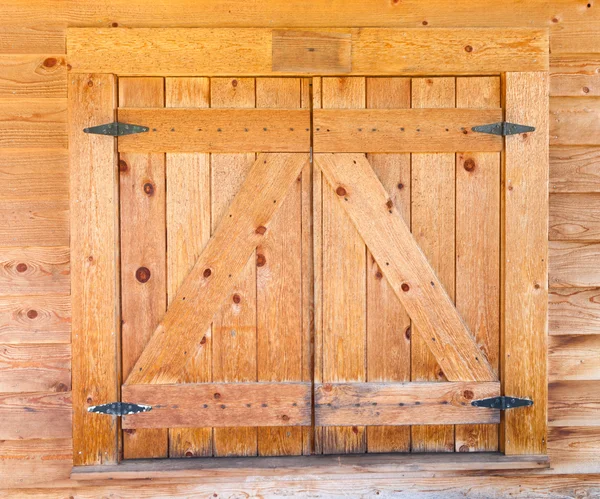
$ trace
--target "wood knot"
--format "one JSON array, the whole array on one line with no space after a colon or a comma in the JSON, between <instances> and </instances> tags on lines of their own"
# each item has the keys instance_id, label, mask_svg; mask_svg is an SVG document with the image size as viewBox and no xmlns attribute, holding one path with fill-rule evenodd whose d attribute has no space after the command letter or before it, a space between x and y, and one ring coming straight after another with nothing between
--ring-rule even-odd
<instances>
[{"instance_id":1,"label":"wood knot","mask_svg":"<svg viewBox=\"0 0 600 499\"><path fill-rule=\"evenodd\" d=\"M128 166L127 162L121 159L118 163L120 173L121 172L127 172L128 170Z\"/></svg>"},{"instance_id":2,"label":"wood knot","mask_svg":"<svg viewBox=\"0 0 600 499\"><path fill-rule=\"evenodd\" d=\"M358 427L356 426L352 426L352 431L354 434L358 434L359 432Z\"/></svg>"},{"instance_id":3,"label":"wood knot","mask_svg":"<svg viewBox=\"0 0 600 499\"><path fill-rule=\"evenodd\" d=\"M474 392L470 390L465 390L463 393L464 398L468 400L472 400L474 397Z\"/></svg>"},{"instance_id":4,"label":"wood knot","mask_svg":"<svg viewBox=\"0 0 600 499\"><path fill-rule=\"evenodd\" d=\"M193 452L188 450L188 451L185 452L185 456L188 457L194 457L194 453Z\"/></svg>"},{"instance_id":5,"label":"wood knot","mask_svg":"<svg viewBox=\"0 0 600 499\"><path fill-rule=\"evenodd\" d=\"M219 399L221 398L221 394L219 393L214 393L214 399Z\"/></svg>"},{"instance_id":6,"label":"wood knot","mask_svg":"<svg viewBox=\"0 0 600 499\"><path fill-rule=\"evenodd\" d=\"M35 310L32 309L28 311L26 315L27 315L28 318L33 320L34 319L38 317L38 312Z\"/></svg>"},{"instance_id":7,"label":"wood knot","mask_svg":"<svg viewBox=\"0 0 600 499\"><path fill-rule=\"evenodd\" d=\"M257 254L256 259L256 263L257 267L261 267L265 265L266 263L266 258L265 256L261 254Z\"/></svg>"},{"instance_id":8,"label":"wood knot","mask_svg":"<svg viewBox=\"0 0 600 499\"><path fill-rule=\"evenodd\" d=\"M239 294L237 294L237 293L233 295L233 301L235 304L239 304L241 302L241 298Z\"/></svg>"},{"instance_id":9,"label":"wood knot","mask_svg":"<svg viewBox=\"0 0 600 499\"><path fill-rule=\"evenodd\" d=\"M467 53L471 53L473 51L473 47L470 45L466 45L465 48L464 48Z\"/></svg>"},{"instance_id":10,"label":"wood knot","mask_svg":"<svg viewBox=\"0 0 600 499\"><path fill-rule=\"evenodd\" d=\"M207 340L206 336L203 336L200 342L201 346L202 345L206 344Z\"/></svg>"},{"instance_id":11,"label":"wood knot","mask_svg":"<svg viewBox=\"0 0 600 499\"><path fill-rule=\"evenodd\" d=\"M475 161L471 158L467 158L469 159L466 159L463 166L466 171L470 172L474 171L476 166Z\"/></svg>"},{"instance_id":12,"label":"wood knot","mask_svg":"<svg viewBox=\"0 0 600 499\"><path fill-rule=\"evenodd\" d=\"M56 392L67 392L69 388L68 387L66 384L62 383L57 383L54 388Z\"/></svg>"},{"instance_id":13,"label":"wood knot","mask_svg":"<svg viewBox=\"0 0 600 499\"><path fill-rule=\"evenodd\" d=\"M469 452L469 447L466 445L461 445L459 449L459 452Z\"/></svg>"},{"instance_id":14,"label":"wood knot","mask_svg":"<svg viewBox=\"0 0 600 499\"><path fill-rule=\"evenodd\" d=\"M232 79L232 83L231 81L233 87L237 87L238 83L238 82L235 78L233 81Z\"/></svg>"},{"instance_id":15,"label":"wood knot","mask_svg":"<svg viewBox=\"0 0 600 499\"><path fill-rule=\"evenodd\" d=\"M336 190L336 194L339 196L346 196L347 192L342 186L339 186Z\"/></svg>"},{"instance_id":16,"label":"wood knot","mask_svg":"<svg viewBox=\"0 0 600 499\"><path fill-rule=\"evenodd\" d=\"M589 87L584 87L583 86L582 91L587 94L587 93L591 92L590 91Z\"/></svg>"},{"instance_id":17,"label":"wood knot","mask_svg":"<svg viewBox=\"0 0 600 499\"><path fill-rule=\"evenodd\" d=\"M266 233L267 229L267 228L263 226L258 226L255 232L258 234L263 235Z\"/></svg>"},{"instance_id":18,"label":"wood knot","mask_svg":"<svg viewBox=\"0 0 600 499\"><path fill-rule=\"evenodd\" d=\"M326 392L331 392L332 390L332 385L330 384L326 384L323 386L323 390Z\"/></svg>"},{"instance_id":19,"label":"wood knot","mask_svg":"<svg viewBox=\"0 0 600 499\"><path fill-rule=\"evenodd\" d=\"M28 267L25 263L19 263L16 267L17 272L22 273L27 271Z\"/></svg>"},{"instance_id":20,"label":"wood knot","mask_svg":"<svg viewBox=\"0 0 600 499\"><path fill-rule=\"evenodd\" d=\"M54 67L57 63L58 62L56 58L52 58L46 58L43 62L44 67L49 68Z\"/></svg>"},{"instance_id":21,"label":"wood knot","mask_svg":"<svg viewBox=\"0 0 600 499\"><path fill-rule=\"evenodd\" d=\"M404 292L407 292L411 289L410 288L409 284L405 283L402 283L401 288Z\"/></svg>"},{"instance_id":22,"label":"wood knot","mask_svg":"<svg viewBox=\"0 0 600 499\"><path fill-rule=\"evenodd\" d=\"M381 280L383 277L382 271L378 270L375 275L376 279Z\"/></svg>"},{"instance_id":23,"label":"wood knot","mask_svg":"<svg viewBox=\"0 0 600 499\"><path fill-rule=\"evenodd\" d=\"M136 270L135 276L137 280L141 283L147 283L150 278L151 274L150 270L146 267L141 267Z\"/></svg>"},{"instance_id":24,"label":"wood knot","mask_svg":"<svg viewBox=\"0 0 600 499\"><path fill-rule=\"evenodd\" d=\"M398 189L401 190L404 188L404 184L402 183L398 183L397 186Z\"/></svg>"},{"instance_id":25,"label":"wood knot","mask_svg":"<svg viewBox=\"0 0 600 499\"><path fill-rule=\"evenodd\" d=\"M386 203L386 207L389 209L391 209L393 206L393 201L390 199L388 199Z\"/></svg>"},{"instance_id":26,"label":"wood knot","mask_svg":"<svg viewBox=\"0 0 600 499\"><path fill-rule=\"evenodd\" d=\"M211 269L208 268L204 270L203 275L206 278L210 277L212 273Z\"/></svg>"},{"instance_id":27,"label":"wood knot","mask_svg":"<svg viewBox=\"0 0 600 499\"><path fill-rule=\"evenodd\" d=\"M146 195L151 196L154 194L154 185L151 183L149 182L144 184L143 189Z\"/></svg>"},{"instance_id":28,"label":"wood knot","mask_svg":"<svg viewBox=\"0 0 600 499\"><path fill-rule=\"evenodd\" d=\"M407 340L410 340L411 338L411 328L412 327L408 326L405 331L405 336Z\"/></svg>"},{"instance_id":29,"label":"wood knot","mask_svg":"<svg viewBox=\"0 0 600 499\"><path fill-rule=\"evenodd\" d=\"M282 416L282 420L288 422L290 418L288 417L290 416L284 415Z\"/></svg>"},{"instance_id":30,"label":"wood knot","mask_svg":"<svg viewBox=\"0 0 600 499\"><path fill-rule=\"evenodd\" d=\"M92 80L88 80L87 85L89 87L93 87L94 85L93 81Z\"/></svg>"}]
</instances>

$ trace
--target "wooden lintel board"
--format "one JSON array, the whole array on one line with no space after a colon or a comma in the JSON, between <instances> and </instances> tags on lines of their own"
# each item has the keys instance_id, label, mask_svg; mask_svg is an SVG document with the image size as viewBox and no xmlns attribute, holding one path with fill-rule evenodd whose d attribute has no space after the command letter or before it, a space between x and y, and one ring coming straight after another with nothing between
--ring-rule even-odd
<instances>
[{"instance_id":1,"label":"wooden lintel board","mask_svg":"<svg viewBox=\"0 0 600 499\"><path fill-rule=\"evenodd\" d=\"M544 71L548 69L548 29L508 28L430 28L426 29L396 28L345 28L295 29L294 58L280 45L291 43L285 31L266 28L68 28L67 33L67 59L73 73L93 71L123 75L202 76L221 76L316 75L324 73L331 61L335 61L340 74L350 75L437 74L488 74L509 71ZM351 60L347 61L347 42L334 35L350 35ZM308 36L298 36L304 30Z\"/></svg>"}]
</instances>

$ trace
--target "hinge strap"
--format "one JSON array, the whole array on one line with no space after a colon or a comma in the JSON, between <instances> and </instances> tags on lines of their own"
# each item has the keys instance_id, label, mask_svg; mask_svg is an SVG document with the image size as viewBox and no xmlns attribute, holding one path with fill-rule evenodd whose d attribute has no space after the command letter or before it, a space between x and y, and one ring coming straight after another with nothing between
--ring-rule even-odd
<instances>
[{"instance_id":1,"label":"hinge strap","mask_svg":"<svg viewBox=\"0 0 600 499\"><path fill-rule=\"evenodd\" d=\"M113 122L91 127L85 128L82 130L86 133L113 136L113 137L148 132L149 128L143 126L125 123Z\"/></svg>"},{"instance_id":2,"label":"hinge strap","mask_svg":"<svg viewBox=\"0 0 600 499\"><path fill-rule=\"evenodd\" d=\"M472 131L482 133L504 136L527 133L535 131L535 127L506 122L504 121L496 123L472 127Z\"/></svg>"},{"instance_id":3,"label":"hinge strap","mask_svg":"<svg viewBox=\"0 0 600 499\"><path fill-rule=\"evenodd\" d=\"M153 406L139 404L135 404L120 402L113 402L101 405L88 407L86 411L114 416L121 416L134 414L151 411Z\"/></svg>"},{"instance_id":4,"label":"hinge strap","mask_svg":"<svg viewBox=\"0 0 600 499\"><path fill-rule=\"evenodd\" d=\"M534 404L533 400L521 398L504 396L490 398L472 401L471 405L478 407L489 408L501 410L513 409L515 408L531 406Z\"/></svg>"}]
</instances>

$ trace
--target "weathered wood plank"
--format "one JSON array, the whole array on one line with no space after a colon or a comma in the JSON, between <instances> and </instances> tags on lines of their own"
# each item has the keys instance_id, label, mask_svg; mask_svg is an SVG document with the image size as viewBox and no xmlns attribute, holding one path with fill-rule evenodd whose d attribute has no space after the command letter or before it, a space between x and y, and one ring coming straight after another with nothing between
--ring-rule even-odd
<instances>
[{"instance_id":1,"label":"weathered wood plank","mask_svg":"<svg viewBox=\"0 0 600 499\"><path fill-rule=\"evenodd\" d=\"M598 162L600 162L600 147L573 146L567 147L559 147L555 146L550 148L550 193L560 193L579 192L583 193L592 192L600 192L600 172L597 167Z\"/></svg>"},{"instance_id":2,"label":"weathered wood plank","mask_svg":"<svg viewBox=\"0 0 600 499\"><path fill-rule=\"evenodd\" d=\"M502 121L502 111L499 107L495 109L390 109L343 110L323 109L314 111L314 152L436 152L473 151L501 151L503 146L502 138L494 135L477 133L470 130L472 126Z\"/></svg>"},{"instance_id":3,"label":"weathered wood plank","mask_svg":"<svg viewBox=\"0 0 600 499\"><path fill-rule=\"evenodd\" d=\"M352 69L352 34L348 33L284 30L273 30L272 35L272 68L274 72L293 73L329 74L350 73Z\"/></svg>"},{"instance_id":4,"label":"weathered wood plank","mask_svg":"<svg viewBox=\"0 0 600 499\"><path fill-rule=\"evenodd\" d=\"M501 159L498 153L463 152L456 155L456 307L482 348L495 372L499 372L500 334L500 226ZM500 107L500 77L456 78L456 107L487 108ZM471 451L498 451L498 427L493 425L464 425L455 427L455 450L460 452Z\"/></svg>"},{"instance_id":5,"label":"weathered wood plank","mask_svg":"<svg viewBox=\"0 0 600 499\"><path fill-rule=\"evenodd\" d=\"M9 16L2 15L2 26L0 26L0 53L13 54L41 54L45 53L66 54L66 31L64 27L48 24L48 19L35 27L26 22L21 21L20 25L9 26L5 21ZM18 7L23 8L24 4L20 3Z\"/></svg>"},{"instance_id":6,"label":"weathered wood plank","mask_svg":"<svg viewBox=\"0 0 600 499\"><path fill-rule=\"evenodd\" d=\"M120 180L119 185L121 269L121 362L122 378L127 377L166 310L167 302L166 251L166 199L165 154L121 153L119 157ZM119 106L134 108L159 107L164 106L164 80L160 78L120 78L118 88ZM123 459L168 457L168 429L163 428L123 433Z\"/></svg>"},{"instance_id":7,"label":"weathered wood plank","mask_svg":"<svg viewBox=\"0 0 600 499\"><path fill-rule=\"evenodd\" d=\"M69 296L58 296L50 294L46 294L42 296L8 296L0 299L0 344L34 344L71 343L71 301Z\"/></svg>"},{"instance_id":8,"label":"weathered wood plank","mask_svg":"<svg viewBox=\"0 0 600 499\"><path fill-rule=\"evenodd\" d=\"M550 104L550 145L596 145L600 144L600 137L598 133L600 126L600 99L589 97L556 97L551 99Z\"/></svg>"},{"instance_id":9,"label":"weathered wood plank","mask_svg":"<svg viewBox=\"0 0 600 499\"><path fill-rule=\"evenodd\" d=\"M7 98L28 97L39 98L44 97L67 98L67 73L65 55L43 55L39 54L31 55L18 55L0 55L0 98Z\"/></svg>"},{"instance_id":10,"label":"weathered wood plank","mask_svg":"<svg viewBox=\"0 0 600 499\"><path fill-rule=\"evenodd\" d=\"M575 474L580 473L600 473L600 463L598 460L598 448L600 448L600 430L596 427L550 427L549 432L548 452L550 459L553 473Z\"/></svg>"},{"instance_id":11,"label":"weathered wood plank","mask_svg":"<svg viewBox=\"0 0 600 499\"><path fill-rule=\"evenodd\" d=\"M420 382L398 383L393 382L379 383L370 383L338 383L316 384L315 389L315 420L317 425L327 426L338 425L431 425L471 423L499 423L500 419L499 411L479 408L471 406L471 401L500 395L500 382L479 383L475 382L437 383L424 383Z\"/></svg>"},{"instance_id":12,"label":"weathered wood plank","mask_svg":"<svg viewBox=\"0 0 600 499\"><path fill-rule=\"evenodd\" d=\"M550 196L549 211L549 240L580 241L600 241L600 194L578 194L553 194Z\"/></svg>"},{"instance_id":13,"label":"weathered wood plank","mask_svg":"<svg viewBox=\"0 0 600 499\"><path fill-rule=\"evenodd\" d=\"M70 286L70 256L68 247L5 247L0 249L0 296L13 295L35 295L58 294L69 294Z\"/></svg>"},{"instance_id":14,"label":"weathered wood plank","mask_svg":"<svg viewBox=\"0 0 600 499\"><path fill-rule=\"evenodd\" d=\"M258 259L254 248L228 296L215 315L213 322L213 381L256 381L257 367L257 320L256 297L257 285L256 274ZM238 193L256 158L255 153L211 154L211 213L213 233L227 214L227 210ZM254 78L212 78L210 91L211 95L211 108L254 108L256 104L256 82ZM215 456L254 456L258 454L258 429L247 426L232 428L215 428L213 432L214 436L213 451Z\"/></svg>"},{"instance_id":15,"label":"weathered wood plank","mask_svg":"<svg viewBox=\"0 0 600 499\"><path fill-rule=\"evenodd\" d=\"M208 426L217 427L261 426L289 426L310 425L311 417L311 385L307 383L292 382L284 383L254 383L234 382L232 383L200 383L148 385L124 385L122 395L124 401L150 405L154 408L148 412L123 417L123 428L188 427Z\"/></svg>"},{"instance_id":16,"label":"weathered wood plank","mask_svg":"<svg viewBox=\"0 0 600 499\"><path fill-rule=\"evenodd\" d=\"M67 149L59 150L14 149L16 150L2 150L0 157L0 182L2 186L0 193L0 202L24 200L51 201L67 200L69 195L69 186L68 153Z\"/></svg>"},{"instance_id":17,"label":"weathered wood plank","mask_svg":"<svg viewBox=\"0 0 600 499\"><path fill-rule=\"evenodd\" d=\"M41 345L18 345L0 344L0 392L63 392L71 389L71 349L69 344Z\"/></svg>"},{"instance_id":18,"label":"weathered wood plank","mask_svg":"<svg viewBox=\"0 0 600 499\"><path fill-rule=\"evenodd\" d=\"M303 308L302 285L302 173L290 188L282 205L274 216L267 237L257 248L257 255L263 255L256 269L257 345L257 382L302 382L302 320ZM256 82L256 108L301 108L301 78L258 78ZM258 454L263 456L276 455L302 455L302 427L258 427Z\"/></svg>"},{"instance_id":19,"label":"weathered wood plank","mask_svg":"<svg viewBox=\"0 0 600 499\"><path fill-rule=\"evenodd\" d=\"M367 382L386 381L410 381L410 349L411 325L410 318L388 282L383 276L378 264L367 249ZM410 212L411 173L410 154L368 154L368 159L374 171L408 226L410 226ZM401 108L410 108L411 94L411 80L407 78L367 78L366 83L367 109ZM367 440L368 452L410 452L410 428L397 426L367 426Z\"/></svg>"},{"instance_id":20,"label":"weathered wood plank","mask_svg":"<svg viewBox=\"0 0 600 499\"><path fill-rule=\"evenodd\" d=\"M119 121L150 127L150 132L124 136L119 139L119 152L258 152L308 152L310 147L310 110L271 109L267 110L255 109L238 110L232 109L178 109L174 108L156 109L122 109L118 111Z\"/></svg>"},{"instance_id":21,"label":"weathered wood plank","mask_svg":"<svg viewBox=\"0 0 600 499\"><path fill-rule=\"evenodd\" d=\"M118 246L118 171L115 141L109 137L84 134L83 128L100 123L113 122L117 101L115 77L111 75L82 74L69 76L69 119L71 218L73 365L73 455L75 465L117 463L117 420L88 412L86 407L117 401L119 377L117 368L120 326Z\"/></svg>"},{"instance_id":22,"label":"weathered wood plank","mask_svg":"<svg viewBox=\"0 0 600 499\"><path fill-rule=\"evenodd\" d=\"M554 97L563 96L571 96L575 97L584 96L600 96L600 57L596 54L554 54L551 56L550 69L550 95Z\"/></svg>"},{"instance_id":23,"label":"weathered wood plank","mask_svg":"<svg viewBox=\"0 0 600 499\"><path fill-rule=\"evenodd\" d=\"M69 28L67 38L67 51L73 72L83 73L94 71L124 75L150 75L189 76L197 74L209 76L224 76L229 74L267 76L287 73L273 69L273 30L266 28L241 28L237 29L217 28L149 28L127 29L93 28ZM548 69L548 31L543 29L502 28L423 29L367 28L357 29L333 29L325 31L334 34L350 34L352 39L351 74L391 75L400 74L484 74L505 71L543 71ZM146 43L150 36L153 41L151 51ZM278 41L282 30L278 30Z\"/></svg>"},{"instance_id":24,"label":"weathered wood plank","mask_svg":"<svg viewBox=\"0 0 600 499\"><path fill-rule=\"evenodd\" d=\"M549 294L549 334L554 335L563 335L600 334L600 290L596 288L587 289L585 288L564 288L562 289L553 289Z\"/></svg>"},{"instance_id":25,"label":"weathered wood plank","mask_svg":"<svg viewBox=\"0 0 600 499\"><path fill-rule=\"evenodd\" d=\"M168 301L172 300L209 239L211 231L210 180L210 158L208 154L196 153L168 153L166 157L167 179L166 219L167 239L167 291ZM165 81L166 107L209 107L210 82L208 78L167 78ZM212 428L177 428L169 430L169 457L212 456ZM194 361L187 369L180 380L189 382L207 382L212 380L212 344L204 344L198 351ZM213 341L210 326L204 336L206 342Z\"/></svg>"},{"instance_id":26,"label":"weathered wood plank","mask_svg":"<svg viewBox=\"0 0 600 499\"><path fill-rule=\"evenodd\" d=\"M65 438L70 438L72 429L71 420L72 407L71 398L71 392L34 392L30 393L0 393L0 418L3 423L0 427L0 440L14 440L44 438L42 439Z\"/></svg>"},{"instance_id":27,"label":"weathered wood plank","mask_svg":"<svg viewBox=\"0 0 600 499\"><path fill-rule=\"evenodd\" d=\"M306 155L272 154L260 154L250 171L241 189L191 272L179 291L167 313L153 335L125 384L136 384L147 382L167 383L176 379L189 356L187 354L200 340L215 312L215 303L221 303L234 284L236 277L240 274L254 249L262 240L274 213L281 203L293 181L297 178L307 159Z\"/></svg>"},{"instance_id":28,"label":"weathered wood plank","mask_svg":"<svg viewBox=\"0 0 600 499\"><path fill-rule=\"evenodd\" d=\"M600 286L600 244L592 242L549 241L549 283L552 288L593 287Z\"/></svg>"},{"instance_id":29,"label":"weathered wood plank","mask_svg":"<svg viewBox=\"0 0 600 499\"><path fill-rule=\"evenodd\" d=\"M366 358L367 298L366 275L367 271L365 243L354 225L336 199L336 195L323 177L322 184L322 287L322 381L327 382L366 382ZM322 79L322 107L334 109L363 108L366 102L366 78L338 78L328 77ZM362 453L366 451L366 430L364 426L338 427L322 427L322 449L323 454ZM315 165L321 170L320 163L315 161Z\"/></svg>"},{"instance_id":30,"label":"weathered wood plank","mask_svg":"<svg viewBox=\"0 0 600 499\"><path fill-rule=\"evenodd\" d=\"M600 416L600 401L597 396L600 391L600 381L596 380L578 380L576 381L556 381L549 383L548 390L549 395L548 402L548 425L553 426L597 426Z\"/></svg>"},{"instance_id":31,"label":"weathered wood plank","mask_svg":"<svg viewBox=\"0 0 600 499\"><path fill-rule=\"evenodd\" d=\"M448 295L450 300L454 301L456 283L455 279L456 225L456 160L454 154L411 154L411 209L412 229L415 239ZM453 76L442 78L413 78L411 84L411 104L413 109L426 108L454 108L456 104L456 84ZM444 368L440 366L422 333L426 331L413 316L413 332L411 346L411 381L443 381L448 379ZM413 452L451 452L455 449L454 427L446 425L411 426L411 448ZM436 176L431 175L432 168L436 171Z\"/></svg>"},{"instance_id":32,"label":"weathered wood plank","mask_svg":"<svg viewBox=\"0 0 600 499\"><path fill-rule=\"evenodd\" d=\"M563 335L561 336L550 336L549 341L549 366L548 368L550 381L577 380L600 380L600 335Z\"/></svg>"},{"instance_id":33,"label":"weathered wood plank","mask_svg":"<svg viewBox=\"0 0 600 499\"><path fill-rule=\"evenodd\" d=\"M62 98L30 98L24 99L5 98L0 100L0 148L47 148L58 149L67 147L67 100Z\"/></svg>"},{"instance_id":34,"label":"weathered wood plank","mask_svg":"<svg viewBox=\"0 0 600 499\"><path fill-rule=\"evenodd\" d=\"M0 204L0 241L6 246L64 246L69 244L69 201L65 200L39 201L34 200L20 201L12 201Z\"/></svg>"},{"instance_id":35,"label":"weathered wood plank","mask_svg":"<svg viewBox=\"0 0 600 499\"><path fill-rule=\"evenodd\" d=\"M506 92L506 120L515 123L526 123L536 128L535 133L506 137L504 197L504 246L503 261L504 285L503 310L504 314L502 376L504 393L519 397L528 397L537 402L532 406L516 411L507 411L504 418L504 436L500 447L507 454L545 454L547 441L547 413L546 409L547 389L547 367L548 253L548 79L546 73L509 73L505 76Z\"/></svg>"}]
</instances>

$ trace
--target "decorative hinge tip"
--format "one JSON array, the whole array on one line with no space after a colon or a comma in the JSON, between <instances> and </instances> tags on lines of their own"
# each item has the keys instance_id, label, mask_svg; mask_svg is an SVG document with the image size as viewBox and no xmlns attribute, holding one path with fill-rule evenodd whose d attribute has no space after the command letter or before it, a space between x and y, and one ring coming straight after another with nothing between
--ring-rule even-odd
<instances>
[{"instance_id":1,"label":"decorative hinge tip","mask_svg":"<svg viewBox=\"0 0 600 499\"><path fill-rule=\"evenodd\" d=\"M472 401L471 405L477 407L489 408L501 410L504 410L522 407L532 406L534 404L533 400L521 398L504 396L499 396L485 399Z\"/></svg>"},{"instance_id":2,"label":"decorative hinge tip","mask_svg":"<svg viewBox=\"0 0 600 499\"><path fill-rule=\"evenodd\" d=\"M527 133L535 131L535 127L506 122L499 122L496 123L472 127L472 131L482 133L504 136Z\"/></svg>"},{"instance_id":3,"label":"decorative hinge tip","mask_svg":"<svg viewBox=\"0 0 600 499\"><path fill-rule=\"evenodd\" d=\"M135 404L120 402L114 402L101 405L88 407L87 411L96 413L105 414L113 416L122 416L151 411L153 406L139 404Z\"/></svg>"},{"instance_id":4,"label":"decorative hinge tip","mask_svg":"<svg viewBox=\"0 0 600 499\"><path fill-rule=\"evenodd\" d=\"M86 133L113 136L113 137L148 132L149 128L147 127L131 124L117 122L113 122L91 127L85 128L82 130Z\"/></svg>"}]
</instances>

